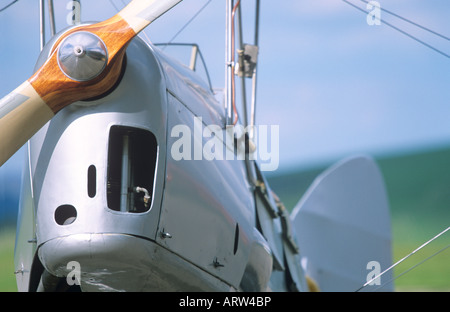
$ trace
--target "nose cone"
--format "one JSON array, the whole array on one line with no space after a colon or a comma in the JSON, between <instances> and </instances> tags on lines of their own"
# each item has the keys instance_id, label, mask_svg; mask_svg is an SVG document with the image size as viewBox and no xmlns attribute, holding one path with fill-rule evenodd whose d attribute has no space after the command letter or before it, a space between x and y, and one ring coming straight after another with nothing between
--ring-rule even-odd
<instances>
[{"instance_id":1,"label":"nose cone","mask_svg":"<svg viewBox=\"0 0 450 312\"><path fill-rule=\"evenodd\" d=\"M230 286L218 280L196 266L176 256L172 252L150 240L123 234L74 234L69 236L59 237L48 241L41 245L38 252L39 258L47 271L54 276L65 278L69 285L78 284L82 291L225 291L230 291Z\"/></svg>"},{"instance_id":2,"label":"nose cone","mask_svg":"<svg viewBox=\"0 0 450 312\"><path fill-rule=\"evenodd\" d=\"M94 34L87 32L77 32L64 39L60 45L58 53L58 65L65 75L74 80L79 81L88 81L98 76L102 72L106 65L108 60L108 55L106 47L102 40Z\"/></svg>"},{"instance_id":3,"label":"nose cone","mask_svg":"<svg viewBox=\"0 0 450 312\"><path fill-rule=\"evenodd\" d=\"M49 273L55 276L63 277L71 272L66 267L72 260L80 263L84 288L96 290L135 290L148 289L140 281L143 275L144 259L151 259L151 242L157 235L164 180L166 144L166 120L165 81L161 74L158 62L151 48L137 37L127 48L127 61L121 81L112 92L102 98L86 102L77 102L63 109L30 140L30 171L33 189L33 199L36 215L36 234L40 260ZM100 71L107 57L98 40L85 34L75 34L62 43L60 64L74 79L86 79ZM118 204L125 195L129 198L126 206L131 208L123 210ZM121 194L121 186L129 183L128 194ZM123 136L128 138L128 149L123 144ZM105 282L106 277L112 277L112 283ZM114 284L117 279L126 285ZM123 178L122 172L126 172L128 179ZM128 286L123 280L132 281ZM140 200L149 197L146 203Z\"/></svg>"},{"instance_id":4,"label":"nose cone","mask_svg":"<svg viewBox=\"0 0 450 312\"><path fill-rule=\"evenodd\" d=\"M128 235L114 234L76 234L57 238L44 243L39 250L39 258L48 272L55 276L66 277L68 284L75 284L80 286L83 291L141 291L150 289L149 281L154 283L157 278L153 275L150 279L149 269L153 264L151 255L155 246L149 241Z\"/></svg>"},{"instance_id":5,"label":"nose cone","mask_svg":"<svg viewBox=\"0 0 450 312\"><path fill-rule=\"evenodd\" d=\"M137 37L127 48L127 62L121 81L111 93L102 98L86 102L77 102L63 109L33 137L30 143L30 165L33 187L33 198L36 209L36 228L38 244L59 237L82 233L121 233L155 240L163 191L166 144L166 116L165 83L157 60L151 48ZM80 32L66 38L60 49L61 65L78 79L86 79L89 68L95 72L101 69L107 56L102 48L102 43L94 34ZM122 210L120 204L123 197L127 197L126 206L131 208ZM126 136L129 144L125 146L123 142ZM120 193L124 185L125 194Z\"/></svg>"}]
</instances>

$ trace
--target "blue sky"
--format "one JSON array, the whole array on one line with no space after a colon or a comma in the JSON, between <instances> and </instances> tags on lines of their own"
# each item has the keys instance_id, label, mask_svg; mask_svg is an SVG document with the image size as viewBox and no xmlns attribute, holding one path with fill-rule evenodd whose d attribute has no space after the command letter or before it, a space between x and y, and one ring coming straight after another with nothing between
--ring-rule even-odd
<instances>
[{"instance_id":1,"label":"blue sky","mask_svg":"<svg viewBox=\"0 0 450 312\"><path fill-rule=\"evenodd\" d=\"M258 73L258 100L257 121L260 125L280 125L280 170L287 170L296 166L306 166L317 162L336 160L355 153L380 155L450 144L450 60L385 25L369 26L366 21L366 15L340 0L285 0L281 1L262 1L261 10L260 49ZM34 65L39 53L39 30L38 1L21 0L0 14L0 98L7 94L32 74ZM224 0L213 0L206 9L176 38L175 42L198 42L205 58L215 87L224 87ZM446 0L379 1L382 7L450 37L450 3ZM186 0L146 29L145 34L153 42L167 42L207 0ZM381 12L382 18L450 55L450 42L432 35ZM109 0L82 1L82 21L100 21L113 15L117 12ZM67 0L54 0L57 14L57 30L66 27ZM6 170L20 172L23 156L22 149L0 171L1 176ZM244 25L248 28L243 40L252 44L253 14L244 16ZM348 0L364 9L366 5L359 0ZM243 7L252 8L254 1L246 0ZM117 7L123 7L123 0L112 0ZM7 4L10 0L0 0L0 6Z\"/></svg>"}]
</instances>

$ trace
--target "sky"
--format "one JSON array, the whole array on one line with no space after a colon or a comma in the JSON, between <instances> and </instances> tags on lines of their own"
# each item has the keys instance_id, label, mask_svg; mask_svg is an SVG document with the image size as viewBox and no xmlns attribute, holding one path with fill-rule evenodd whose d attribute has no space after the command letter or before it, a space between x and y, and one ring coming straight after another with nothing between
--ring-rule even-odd
<instances>
[{"instance_id":1,"label":"sky","mask_svg":"<svg viewBox=\"0 0 450 312\"><path fill-rule=\"evenodd\" d=\"M365 14L341 0L293 0L271 1L261 1L256 122L262 125L279 125L280 171L326 162L332 162L354 154L383 155L450 145L450 59L382 23L378 25L369 25ZM38 0L20 0L0 14L0 98L6 95L31 75L40 50ZM198 43L206 62L214 87L223 88L225 77L225 0L212 0L204 10L177 36L174 42ZM450 38L449 0L386 0L379 1L381 8L397 14ZM155 43L169 41L208 0L185 0L149 26L141 36ZM128 1L116 0L81 0L81 21L100 21L110 17ZM450 54L450 41L432 34L381 11L381 18L435 48ZM244 0L243 5L244 42L253 43L254 0ZM57 31L66 28L69 0L54 0ZM0 169L0 178L8 172L20 174L24 156L23 148ZM359 0L347 0L367 12L366 4ZM0 0L0 7L6 6L11 0Z\"/></svg>"}]
</instances>

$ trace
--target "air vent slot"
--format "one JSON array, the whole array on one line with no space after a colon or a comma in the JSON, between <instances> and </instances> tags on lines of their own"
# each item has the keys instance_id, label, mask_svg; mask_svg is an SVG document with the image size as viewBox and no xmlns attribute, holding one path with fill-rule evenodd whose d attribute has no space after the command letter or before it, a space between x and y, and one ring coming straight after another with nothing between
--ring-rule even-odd
<instances>
[{"instance_id":1,"label":"air vent slot","mask_svg":"<svg viewBox=\"0 0 450 312\"><path fill-rule=\"evenodd\" d=\"M88 169L87 180L87 189L88 195L90 198L94 198L96 194L96 187L97 189L96 182L96 176L97 178L96 168L94 165L90 165Z\"/></svg>"}]
</instances>

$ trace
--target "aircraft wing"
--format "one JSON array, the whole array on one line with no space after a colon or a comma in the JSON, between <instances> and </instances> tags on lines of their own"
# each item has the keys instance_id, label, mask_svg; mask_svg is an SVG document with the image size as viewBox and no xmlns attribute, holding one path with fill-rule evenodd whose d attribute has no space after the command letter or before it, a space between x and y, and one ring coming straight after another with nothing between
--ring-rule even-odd
<instances>
[{"instance_id":1,"label":"aircraft wing","mask_svg":"<svg viewBox=\"0 0 450 312\"><path fill-rule=\"evenodd\" d=\"M306 270L306 274L315 280L322 291L357 291L366 283L391 265L392 261L391 246L391 229L389 207L384 182L380 172L374 161L365 157L357 157L342 161L319 175L294 209L290 217L295 227L302 257L302 263ZM371 286L363 287L363 291L374 290L390 280L392 271L377 279ZM391 291L393 286L389 285L380 289L382 291Z\"/></svg>"}]
</instances>

